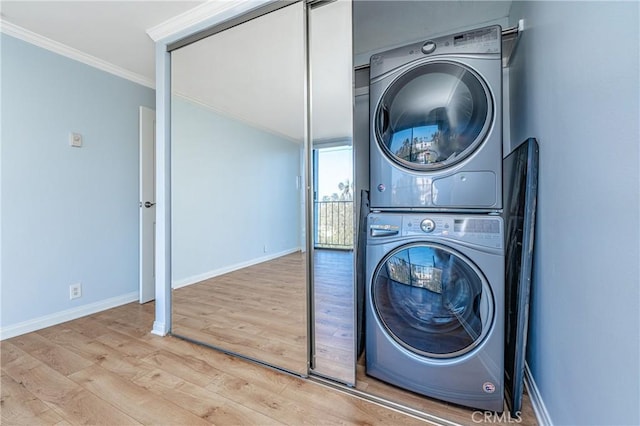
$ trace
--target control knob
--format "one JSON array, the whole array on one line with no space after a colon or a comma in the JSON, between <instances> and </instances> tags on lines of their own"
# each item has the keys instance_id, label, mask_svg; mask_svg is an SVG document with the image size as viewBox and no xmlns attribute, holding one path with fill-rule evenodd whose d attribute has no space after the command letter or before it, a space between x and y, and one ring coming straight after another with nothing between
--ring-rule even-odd
<instances>
[{"instance_id":1,"label":"control knob","mask_svg":"<svg viewBox=\"0 0 640 426\"><path fill-rule=\"evenodd\" d=\"M428 219L424 219L421 223L420 226L423 232L428 233L432 232L436 227L436 226L435 222L431 219L427 218Z\"/></svg>"},{"instance_id":2,"label":"control knob","mask_svg":"<svg viewBox=\"0 0 640 426\"><path fill-rule=\"evenodd\" d=\"M428 41L423 44L422 49L421 49L424 54L429 54L434 52L436 48L436 46L435 42L431 41Z\"/></svg>"}]
</instances>

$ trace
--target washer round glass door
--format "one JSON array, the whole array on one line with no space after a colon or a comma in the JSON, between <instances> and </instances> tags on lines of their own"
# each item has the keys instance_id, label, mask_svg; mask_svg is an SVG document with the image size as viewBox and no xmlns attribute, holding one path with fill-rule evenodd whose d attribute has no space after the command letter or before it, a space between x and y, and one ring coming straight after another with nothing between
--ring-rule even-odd
<instances>
[{"instance_id":1,"label":"washer round glass door","mask_svg":"<svg viewBox=\"0 0 640 426\"><path fill-rule=\"evenodd\" d=\"M400 166L419 171L435 170L449 167L469 157L483 141L491 126L493 118L493 103L491 94L487 86L475 71L459 63L442 61L424 63L405 72L396 78L386 90L378 104L375 115L375 133L378 143L387 156Z\"/></svg>"},{"instance_id":2,"label":"washer round glass door","mask_svg":"<svg viewBox=\"0 0 640 426\"><path fill-rule=\"evenodd\" d=\"M434 358L449 358L459 356L472 350L483 340L491 328L494 312L493 295L484 275L470 260L455 250L438 244L424 243L415 243L399 247L386 255L375 271L371 285L371 294L377 316L390 336L401 345L415 353Z\"/></svg>"}]
</instances>

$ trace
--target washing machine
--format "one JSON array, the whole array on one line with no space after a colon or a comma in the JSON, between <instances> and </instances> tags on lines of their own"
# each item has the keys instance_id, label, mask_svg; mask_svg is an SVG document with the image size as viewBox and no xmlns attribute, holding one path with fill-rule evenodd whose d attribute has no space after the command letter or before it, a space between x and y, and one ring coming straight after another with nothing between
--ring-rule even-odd
<instances>
[{"instance_id":1,"label":"washing machine","mask_svg":"<svg viewBox=\"0 0 640 426\"><path fill-rule=\"evenodd\" d=\"M438 399L482 410L503 411L504 339L504 260L503 221L501 217L485 214L396 213L370 213L367 218L365 336L366 374L398 387Z\"/></svg>"},{"instance_id":2,"label":"washing machine","mask_svg":"<svg viewBox=\"0 0 640 426\"><path fill-rule=\"evenodd\" d=\"M501 26L490 26L447 36L430 39L374 55L370 58L370 184L372 209L385 210L465 210L492 211L502 208L502 97Z\"/></svg>"}]
</instances>

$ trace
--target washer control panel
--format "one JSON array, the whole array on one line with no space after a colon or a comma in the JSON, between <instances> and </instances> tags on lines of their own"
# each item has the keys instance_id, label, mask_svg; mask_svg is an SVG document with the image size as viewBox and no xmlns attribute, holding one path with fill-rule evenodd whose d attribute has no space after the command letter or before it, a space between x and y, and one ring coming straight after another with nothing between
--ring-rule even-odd
<instances>
[{"instance_id":1,"label":"washer control panel","mask_svg":"<svg viewBox=\"0 0 640 426\"><path fill-rule=\"evenodd\" d=\"M427 240L434 239L453 240L486 247L502 249L504 245L503 219L499 216L485 215L476 215L431 213L380 213L376 212L368 215L367 220L367 237L369 241L377 240L384 241L421 237Z\"/></svg>"},{"instance_id":2,"label":"washer control panel","mask_svg":"<svg viewBox=\"0 0 640 426\"><path fill-rule=\"evenodd\" d=\"M410 214L412 215L403 215L401 236L421 236L440 237L462 241L489 247L499 248L503 248L503 223L501 218L496 216L488 216L446 215Z\"/></svg>"}]
</instances>

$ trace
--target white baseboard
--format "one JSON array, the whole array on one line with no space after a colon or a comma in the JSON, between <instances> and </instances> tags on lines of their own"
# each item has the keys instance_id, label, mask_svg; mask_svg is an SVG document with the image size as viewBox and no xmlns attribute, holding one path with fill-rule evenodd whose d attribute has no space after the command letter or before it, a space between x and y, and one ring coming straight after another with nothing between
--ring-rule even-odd
<instances>
[{"instance_id":1,"label":"white baseboard","mask_svg":"<svg viewBox=\"0 0 640 426\"><path fill-rule=\"evenodd\" d=\"M4 340L10 338L76 319L129 303L137 301L139 296L138 291L130 293L81 306L44 316L5 327L0 328L0 340Z\"/></svg>"},{"instance_id":2,"label":"white baseboard","mask_svg":"<svg viewBox=\"0 0 640 426\"><path fill-rule=\"evenodd\" d=\"M231 265L220 268L200 274L177 280L172 283L172 288L176 289L197 283L202 281L247 267L275 259L287 255L300 251L300 247L291 249L272 254Z\"/></svg>"},{"instance_id":3,"label":"white baseboard","mask_svg":"<svg viewBox=\"0 0 640 426\"><path fill-rule=\"evenodd\" d=\"M165 336L168 334L168 330L165 323L163 322L154 321L152 330L151 331L152 334L160 336Z\"/></svg>"},{"instance_id":4,"label":"white baseboard","mask_svg":"<svg viewBox=\"0 0 640 426\"><path fill-rule=\"evenodd\" d=\"M529 368L528 364L525 361L525 366L524 370L525 374L525 378L524 382L531 401L532 406L539 425L544 426L553 426L552 422L541 395Z\"/></svg>"}]
</instances>

